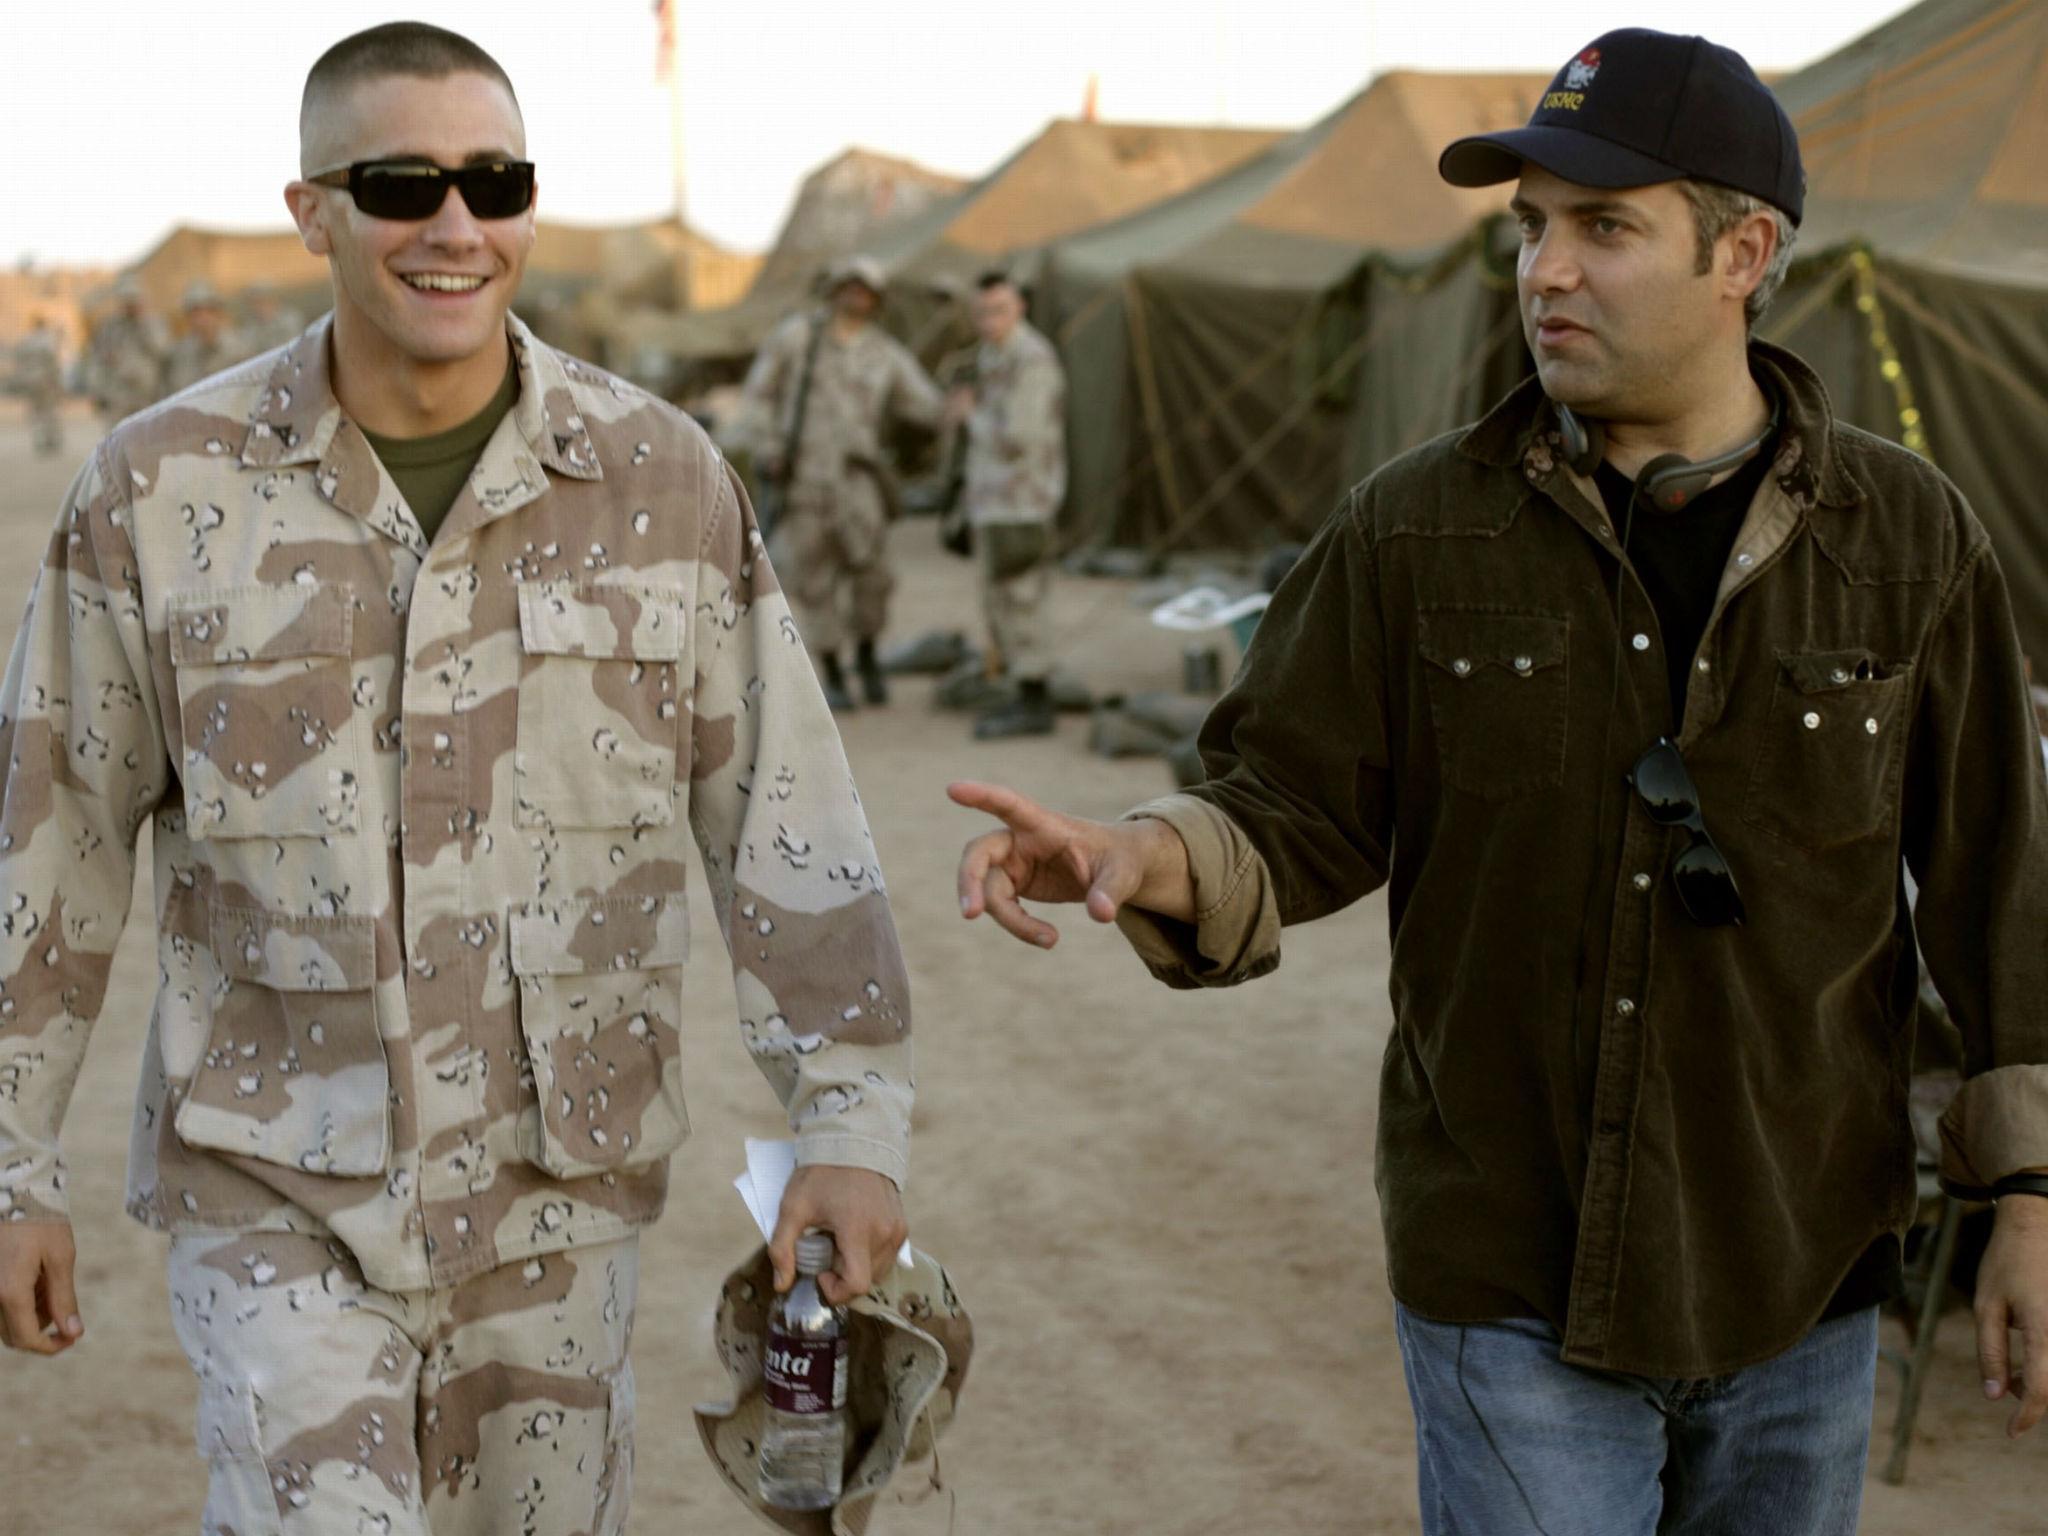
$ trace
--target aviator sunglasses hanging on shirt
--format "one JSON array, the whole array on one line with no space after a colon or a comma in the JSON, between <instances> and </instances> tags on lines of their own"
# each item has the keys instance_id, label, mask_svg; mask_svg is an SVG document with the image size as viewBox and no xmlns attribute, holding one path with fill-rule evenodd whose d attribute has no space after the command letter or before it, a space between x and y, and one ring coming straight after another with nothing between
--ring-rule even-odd
<instances>
[{"instance_id":1,"label":"aviator sunglasses hanging on shirt","mask_svg":"<svg viewBox=\"0 0 2048 1536\"><path fill-rule=\"evenodd\" d=\"M1688 846L1671 864L1671 877L1682 907L1694 923L1707 927L1743 924L1746 913L1730 866L1706 828L1697 789L1675 741L1662 736L1642 756L1626 777L1652 818L1661 826L1682 826L1691 834ZM1730 452L1694 462L1674 453L1656 456L1635 477L1620 532L1615 594L1614 688L1608 714L1610 721L1618 704L1621 676L1623 574L1637 500L1645 500L1661 514L1679 513L1718 477L1741 466L1775 440L1780 424L1780 402L1769 392L1772 412L1761 435ZM1554 402L1564 459L1575 473L1589 478L1605 458L1604 430L1598 421L1583 422L1567 406Z\"/></svg>"},{"instance_id":2,"label":"aviator sunglasses hanging on shirt","mask_svg":"<svg viewBox=\"0 0 2048 1536\"><path fill-rule=\"evenodd\" d=\"M452 169L419 160L361 161L307 177L310 183L345 189L363 214L380 219L413 222L431 218L440 208L451 185L458 186L471 214L481 220L507 219L526 212L534 202L535 164L521 160L483 160Z\"/></svg>"}]
</instances>

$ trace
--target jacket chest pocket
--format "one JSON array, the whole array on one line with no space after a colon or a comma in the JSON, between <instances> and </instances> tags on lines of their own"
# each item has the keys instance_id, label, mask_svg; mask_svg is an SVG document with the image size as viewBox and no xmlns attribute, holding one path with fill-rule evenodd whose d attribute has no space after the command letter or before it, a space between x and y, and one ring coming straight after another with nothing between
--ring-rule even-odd
<instances>
[{"instance_id":1,"label":"jacket chest pocket","mask_svg":"<svg viewBox=\"0 0 2048 1536\"><path fill-rule=\"evenodd\" d=\"M350 664L353 606L349 587L329 584L244 586L172 595L168 610L168 628L183 740L180 770L188 829L193 838L328 836L356 831L359 795Z\"/></svg>"},{"instance_id":2,"label":"jacket chest pocket","mask_svg":"<svg viewBox=\"0 0 2048 1536\"><path fill-rule=\"evenodd\" d=\"M688 949L686 898L681 895L588 899L513 910L507 927L532 1099L523 1094L516 1135L521 1156L558 1177L573 1178L653 1163L673 1151L689 1134L682 1090L679 1025L683 971Z\"/></svg>"},{"instance_id":3,"label":"jacket chest pocket","mask_svg":"<svg viewBox=\"0 0 2048 1536\"><path fill-rule=\"evenodd\" d=\"M1779 666L1745 796L1744 819L1799 847L1817 851L1875 836L1888 829L1894 818L1912 664L1885 663L1866 650L1778 655Z\"/></svg>"},{"instance_id":4,"label":"jacket chest pocket","mask_svg":"<svg viewBox=\"0 0 2048 1536\"><path fill-rule=\"evenodd\" d=\"M365 1176L384 1172L390 1152L389 1068L377 1021L374 919L368 916L299 917L257 909L215 905L208 916L218 974L207 1048L176 1114L175 1130L185 1145L235 1153L317 1174Z\"/></svg>"},{"instance_id":5,"label":"jacket chest pocket","mask_svg":"<svg viewBox=\"0 0 2048 1536\"><path fill-rule=\"evenodd\" d=\"M1426 608L1420 614L1418 644L1442 777L1446 784L1486 799L1505 799L1558 786L1563 780L1567 717L1568 620L1544 615Z\"/></svg>"},{"instance_id":6,"label":"jacket chest pocket","mask_svg":"<svg viewBox=\"0 0 2048 1536\"><path fill-rule=\"evenodd\" d=\"M518 822L564 828L609 828L663 825L673 822L686 592L680 586L590 582L581 585L527 584L518 588L522 657L517 703Z\"/></svg>"}]
</instances>

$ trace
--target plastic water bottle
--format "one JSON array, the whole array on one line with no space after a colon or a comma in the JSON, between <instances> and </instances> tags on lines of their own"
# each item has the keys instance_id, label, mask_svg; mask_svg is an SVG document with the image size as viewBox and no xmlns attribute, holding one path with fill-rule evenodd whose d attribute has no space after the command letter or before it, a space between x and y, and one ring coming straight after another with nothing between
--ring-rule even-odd
<instances>
[{"instance_id":1,"label":"plastic water bottle","mask_svg":"<svg viewBox=\"0 0 2048 1536\"><path fill-rule=\"evenodd\" d=\"M765 1503L787 1510L818 1510L833 1507L841 1495L847 1440L847 1310L824 1302L815 1278L833 1265L834 1243L830 1233L812 1232L799 1237L796 1248L797 1279L789 1291L776 1299L769 1315L764 1376L766 1411L759 1465L759 1490Z\"/></svg>"}]
</instances>

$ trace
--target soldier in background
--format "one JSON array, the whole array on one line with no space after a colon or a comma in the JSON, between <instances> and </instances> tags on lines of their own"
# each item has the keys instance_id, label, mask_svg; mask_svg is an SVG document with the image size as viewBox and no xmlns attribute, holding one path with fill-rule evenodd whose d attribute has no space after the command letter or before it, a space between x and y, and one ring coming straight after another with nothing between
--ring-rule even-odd
<instances>
[{"instance_id":1,"label":"soldier in background","mask_svg":"<svg viewBox=\"0 0 2048 1536\"><path fill-rule=\"evenodd\" d=\"M86 388L109 426L154 404L163 394L163 373L168 344L158 320L146 312L141 287L133 275L124 275L115 283L116 313L93 329L85 370Z\"/></svg>"},{"instance_id":2,"label":"soldier in background","mask_svg":"<svg viewBox=\"0 0 2048 1536\"><path fill-rule=\"evenodd\" d=\"M185 331L171 349L165 370L165 395L174 394L233 365L252 353L229 328L225 300L211 284L199 279L187 287L181 304Z\"/></svg>"},{"instance_id":3,"label":"soldier in background","mask_svg":"<svg viewBox=\"0 0 2048 1536\"><path fill-rule=\"evenodd\" d=\"M297 311L283 305L274 284L259 281L244 292L246 314L237 332L242 355L252 357L285 345L296 339L305 327L305 320Z\"/></svg>"},{"instance_id":4,"label":"soldier in background","mask_svg":"<svg viewBox=\"0 0 2048 1536\"><path fill-rule=\"evenodd\" d=\"M818 659L827 699L834 711L855 708L839 652L849 629L856 644L856 665L867 704L884 705L889 697L874 646L886 623L894 576L887 559L887 526L895 511L896 486L882 455L882 434L892 420L935 431L943 411L943 398L916 359L874 321L885 296L885 278L875 262L857 257L834 271L828 280L828 308L791 317L770 334L748 374L741 409L770 505L779 502L770 551L807 646Z\"/></svg>"},{"instance_id":5,"label":"soldier in background","mask_svg":"<svg viewBox=\"0 0 2048 1536\"><path fill-rule=\"evenodd\" d=\"M49 456L62 450L62 429L59 413L62 397L62 367L59 337L46 316L36 315L28 335L15 345L12 371L14 388L28 400L33 445L38 455Z\"/></svg>"},{"instance_id":6,"label":"soldier in background","mask_svg":"<svg viewBox=\"0 0 2048 1536\"><path fill-rule=\"evenodd\" d=\"M1007 274L992 271L981 279L973 304L974 323L982 339L974 367L974 384L955 386L946 403L949 421L964 422L968 436L963 497L979 570L981 600L993 656L1017 686L1016 698L979 715L973 730L979 740L1047 734L1055 727L1049 684L1051 661L1047 632L1053 523L1065 491L1064 373L1053 345L1025 319L1025 297Z\"/></svg>"}]
</instances>

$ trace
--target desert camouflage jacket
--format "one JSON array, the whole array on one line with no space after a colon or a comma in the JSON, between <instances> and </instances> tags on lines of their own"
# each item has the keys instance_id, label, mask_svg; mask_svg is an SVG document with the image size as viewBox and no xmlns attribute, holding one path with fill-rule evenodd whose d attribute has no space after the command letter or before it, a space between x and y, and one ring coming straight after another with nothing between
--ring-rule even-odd
<instances>
[{"instance_id":1,"label":"desert camouflage jacket","mask_svg":"<svg viewBox=\"0 0 2048 1536\"><path fill-rule=\"evenodd\" d=\"M148 317L131 318L124 314L108 318L94 330L86 357L85 380L87 390L116 421L148 406L162 397L164 364L169 345L158 322Z\"/></svg>"},{"instance_id":2,"label":"desert camouflage jacket","mask_svg":"<svg viewBox=\"0 0 2048 1536\"><path fill-rule=\"evenodd\" d=\"M849 459L883 463L882 431L892 419L935 430L943 410L943 397L912 354L878 325L870 322L848 342L833 336L827 316L808 312L785 321L769 334L751 367L743 391L744 430L755 455L783 455L795 417L805 363L815 328L825 326L817 351L790 483L833 482L847 476Z\"/></svg>"},{"instance_id":3,"label":"desert camouflage jacket","mask_svg":"<svg viewBox=\"0 0 2048 1536\"><path fill-rule=\"evenodd\" d=\"M1064 422L1065 377L1056 350L1043 334L1021 320L1002 346L982 345L976 359L976 407L968 422L969 440L964 498L973 523L1049 521L1056 515L1067 485Z\"/></svg>"},{"instance_id":4,"label":"desert camouflage jacket","mask_svg":"<svg viewBox=\"0 0 2048 1536\"><path fill-rule=\"evenodd\" d=\"M733 474L681 413L510 328L521 390L430 549L367 442L330 393L324 320L295 344L126 423L97 450L62 510L0 690L0 1219L56 1219L67 1212L58 1131L128 910L139 829L152 823L159 976L135 1119L128 1197L132 1215L167 1228L330 1228L385 1287L442 1283L521 1256L614 1237L658 1215L685 1120L678 1029L689 948L685 844L694 833L732 960L743 1037L790 1111L803 1162L863 1166L903 1180L911 1093L906 981L876 857L841 747Z\"/></svg>"}]
</instances>

